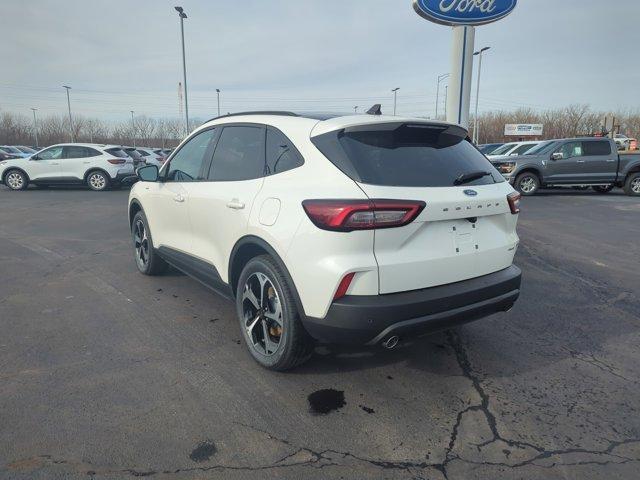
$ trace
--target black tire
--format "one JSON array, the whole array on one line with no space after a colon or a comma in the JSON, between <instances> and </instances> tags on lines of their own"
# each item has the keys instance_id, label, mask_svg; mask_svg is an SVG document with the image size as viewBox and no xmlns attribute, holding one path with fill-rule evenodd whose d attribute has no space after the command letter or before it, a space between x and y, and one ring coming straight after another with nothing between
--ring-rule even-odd
<instances>
[{"instance_id":1,"label":"black tire","mask_svg":"<svg viewBox=\"0 0 640 480\"><path fill-rule=\"evenodd\" d=\"M28 187L29 181L25 173L20 170L12 169L7 172L4 177L4 182L7 187L15 191L24 190Z\"/></svg>"},{"instance_id":2,"label":"black tire","mask_svg":"<svg viewBox=\"0 0 640 480\"><path fill-rule=\"evenodd\" d=\"M625 183L624 190L625 193L630 196L640 196L640 172L636 172L629 175Z\"/></svg>"},{"instance_id":3,"label":"black tire","mask_svg":"<svg viewBox=\"0 0 640 480\"><path fill-rule=\"evenodd\" d=\"M91 190L98 191L102 191L107 190L110 186L110 178L104 171L96 170L91 172L87 175L86 182L88 186Z\"/></svg>"},{"instance_id":4,"label":"black tire","mask_svg":"<svg viewBox=\"0 0 640 480\"><path fill-rule=\"evenodd\" d=\"M516 190L524 196L530 196L536 194L540 187L540 181L538 177L535 173L529 172L524 172L516 177L514 188L515 186Z\"/></svg>"},{"instance_id":5,"label":"black tire","mask_svg":"<svg viewBox=\"0 0 640 480\"><path fill-rule=\"evenodd\" d=\"M313 350L313 341L302 325L292 291L286 276L279 265L268 254L252 258L242 270L236 289L236 309L243 338L252 357L263 367L275 371L285 371L297 367L310 358ZM249 290L254 293L253 300L244 292ZM268 313L262 315L263 307ZM268 338L268 342L264 342L265 334ZM256 301L261 309L256 309ZM260 281L262 277L266 278L265 282ZM280 322L274 321L279 316ZM261 290L263 295L257 295ZM248 328L251 324L255 328Z\"/></svg>"},{"instance_id":6,"label":"black tire","mask_svg":"<svg viewBox=\"0 0 640 480\"><path fill-rule=\"evenodd\" d=\"M610 185L606 186L594 186L592 187L594 191L601 194L605 194L610 192L613 190L614 186L615 185Z\"/></svg>"},{"instance_id":7,"label":"black tire","mask_svg":"<svg viewBox=\"0 0 640 480\"><path fill-rule=\"evenodd\" d=\"M165 272L169 265L159 256L154 247L152 238L147 219L143 211L139 211L134 217L131 227L134 250L134 256L138 269L142 274L152 276L159 275ZM141 226L144 232L139 231Z\"/></svg>"}]
</instances>

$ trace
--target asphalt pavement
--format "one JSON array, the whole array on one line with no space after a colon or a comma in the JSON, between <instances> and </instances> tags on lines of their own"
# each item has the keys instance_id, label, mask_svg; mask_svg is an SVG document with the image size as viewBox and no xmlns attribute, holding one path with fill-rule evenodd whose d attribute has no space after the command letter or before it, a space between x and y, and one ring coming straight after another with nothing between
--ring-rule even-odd
<instances>
[{"instance_id":1,"label":"asphalt pavement","mask_svg":"<svg viewBox=\"0 0 640 480\"><path fill-rule=\"evenodd\" d=\"M319 347L309 363L290 373L270 373L254 363L244 346L232 305L175 270L161 277L144 277L136 271L126 217L127 191L93 192L82 189L52 189L12 192L0 185L0 479L115 479L145 476L155 479L406 479L636 479L640 465L640 200L615 192L605 196L588 191L551 191L523 201L519 229L521 243L515 263L523 269L522 296L513 310L452 330L404 343L395 350Z\"/></svg>"}]
</instances>

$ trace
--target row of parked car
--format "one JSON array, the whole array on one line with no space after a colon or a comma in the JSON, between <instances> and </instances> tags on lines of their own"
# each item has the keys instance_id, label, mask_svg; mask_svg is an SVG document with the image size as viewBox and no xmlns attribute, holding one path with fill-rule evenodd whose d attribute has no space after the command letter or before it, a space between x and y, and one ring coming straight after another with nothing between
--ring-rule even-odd
<instances>
[{"instance_id":1,"label":"row of parked car","mask_svg":"<svg viewBox=\"0 0 640 480\"><path fill-rule=\"evenodd\" d=\"M120 186L125 179L129 178L133 179L137 168L146 165L162 166L172 150L87 143L69 143L50 146L37 151L29 147L17 146L0 146L0 181L13 190L24 190L31 184L38 186L84 184L97 191Z\"/></svg>"}]
</instances>

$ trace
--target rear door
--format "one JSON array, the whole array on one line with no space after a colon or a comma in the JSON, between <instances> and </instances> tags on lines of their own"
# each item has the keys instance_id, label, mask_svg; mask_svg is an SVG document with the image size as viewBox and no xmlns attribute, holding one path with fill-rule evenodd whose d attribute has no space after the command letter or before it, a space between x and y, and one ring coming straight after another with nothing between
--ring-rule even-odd
<instances>
[{"instance_id":1,"label":"rear door","mask_svg":"<svg viewBox=\"0 0 640 480\"><path fill-rule=\"evenodd\" d=\"M588 179L588 183L612 183L616 181L617 171L617 162L618 158L617 151L614 155L610 140L593 140L587 140L583 141L584 162L583 167L585 170L585 179Z\"/></svg>"},{"instance_id":2,"label":"rear door","mask_svg":"<svg viewBox=\"0 0 640 480\"><path fill-rule=\"evenodd\" d=\"M189 199L189 214L192 220L193 240L191 250L195 256L214 266L223 280L227 280L228 262L231 251L235 244L247 231L249 218L255 198L263 185L265 170L265 126L253 124L233 124L222 127L209 168L205 175L207 180L186 185Z\"/></svg>"},{"instance_id":3,"label":"rear door","mask_svg":"<svg viewBox=\"0 0 640 480\"><path fill-rule=\"evenodd\" d=\"M63 156L60 162L60 174L61 178L71 181L74 180L83 180L85 173L92 163L92 157L97 157L101 155L101 153L94 149L88 147L73 145L68 145L64 147Z\"/></svg>"},{"instance_id":4,"label":"rear door","mask_svg":"<svg viewBox=\"0 0 640 480\"><path fill-rule=\"evenodd\" d=\"M423 200L427 205L417 219L404 227L375 230L374 251L379 271L379 292L383 294L420 289L467 280L507 268L511 265L518 241L515 230L516 216L512 214L506 197L514 190L465 137L467 132L459 127L414 124L389 124L372 130L370 126L326 134L312 140L325 155L356 181L370 199ZM476 179L464 181L464 174L477 173Z\"/></svg>"}]
</instances>

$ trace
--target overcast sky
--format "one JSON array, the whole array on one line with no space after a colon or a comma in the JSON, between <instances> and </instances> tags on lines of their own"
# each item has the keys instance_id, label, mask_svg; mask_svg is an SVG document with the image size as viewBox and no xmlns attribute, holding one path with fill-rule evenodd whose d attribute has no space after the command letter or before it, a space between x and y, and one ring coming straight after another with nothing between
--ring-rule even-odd
<instances>
[{"instance_id":1,"label":"overcast sky","mask_svg":"<svg viewBox=\"0 0 640 480\"><path fill-rule=\"evenodd\" d=\"M222 90L222 112L258 109L291 109L299 111L352 111L356 105L362 109L380 101L388 112L392 104L391 88L399 87L398 113L433 117L436 100L436 76L449 71L451 29L425 21L416 15L409 0L179 0L189 17L185 22L190 115L204 119L216 115L216 87ZM63 84L72 86L71 96L73 113L113 120L128 119L130 110L151 116L174 117L178 115L178 83L182 78L179 20L172 0L33 0L3 2L2 15L0 110L31 114L30 107L38 108L41 115L67 112ZM599 110L640 108L640 3L636 0L519 0L516 10L506 19L477 29L476 47L492 46L483 63L481 109L551 108L584 102Z\"/></svg>"}]
</instances>

